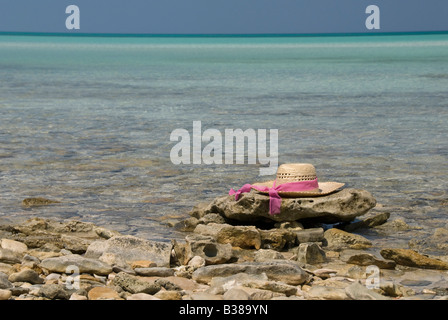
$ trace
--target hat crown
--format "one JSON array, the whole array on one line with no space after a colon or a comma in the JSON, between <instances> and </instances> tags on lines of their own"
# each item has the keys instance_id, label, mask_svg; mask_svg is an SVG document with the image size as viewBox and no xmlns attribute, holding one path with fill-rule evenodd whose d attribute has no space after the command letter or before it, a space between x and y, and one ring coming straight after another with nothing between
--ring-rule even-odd
<instances>
[{"instance_id":1,"label":"hat crown","mask_svg":"<svg viewBox=\"0 0 448 320\"><path fill-rule=\"evenodd\" d=\"M277 171L276 180L276 185L279 185L285 183L303 181L315 180L317 177L315 168L312 164L302 163L292 163L288 164L284 164L280 165Z\"/></svg>"}]
</instances>

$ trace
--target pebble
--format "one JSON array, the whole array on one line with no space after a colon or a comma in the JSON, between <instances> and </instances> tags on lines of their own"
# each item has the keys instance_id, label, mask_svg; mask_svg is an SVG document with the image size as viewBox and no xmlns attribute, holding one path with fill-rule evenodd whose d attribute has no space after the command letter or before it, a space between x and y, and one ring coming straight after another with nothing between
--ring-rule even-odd
<instances>
[{"instance_id":1,"label":"pebble","mask_svg":"<svg viewBox=\"0 0 448 320\"><path fill-rule=\"evenodd\" d=\"M109 287L93 287L88 293L88 300L120 300L122 299L116 290L113 289Z\"/></svg>"},{"instance_id":2,"label":"pebble","mask_svg":"<svg viewBox=\"0 0 448 320\"><path fill-rule=\"evenodd\" d=\"M4 289L0 289L0 301L3 300L7 300L11 298L12 294L13 293L9 290Z\"/></svg>"}]
</instances>

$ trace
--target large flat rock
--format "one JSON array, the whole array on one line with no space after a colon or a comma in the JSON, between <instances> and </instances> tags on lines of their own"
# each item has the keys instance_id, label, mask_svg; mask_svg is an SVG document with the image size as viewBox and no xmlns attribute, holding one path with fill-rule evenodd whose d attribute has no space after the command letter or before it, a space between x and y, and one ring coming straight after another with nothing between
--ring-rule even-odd
<instances>
[{"instance_id":1,"label":"large flat rock","mask_svg":"<svg viewBox=\"0 0 448 320\"><path fill-rule=\"evenodd\" d=\"M294 221L308 219L315 219L324 223L330 223L352 221L357 217L365 214L376 205L376 200L368 191L350 188L325 196L319 197L295 198L282 198L281 213L276 215L269 215L269 196L252 191L248 193L242 193L238 201L236 201L234 196L224 196L215 199L208 205L195 208L191 213L192 216L201 217L213 213L217 213L229 219L247 222L266 221Z\"/></svg>"},{"instance_id":2,"label":"large flat rock","mask_svg":"<svg viewBox=\"0 0 448 320\"><path fill-rule=\"evenodd\" d=\"M170 258L172 245L168 243L147 240L128 235L126 236L116 236L104 241L96 241L89 245L85 254L85 256L89 258L98 259L107 254L112 255L118 260L121 260L131 264L134 261L149 260L157 264L158 267L170 267Z\"/></svg>"}]
</instances>

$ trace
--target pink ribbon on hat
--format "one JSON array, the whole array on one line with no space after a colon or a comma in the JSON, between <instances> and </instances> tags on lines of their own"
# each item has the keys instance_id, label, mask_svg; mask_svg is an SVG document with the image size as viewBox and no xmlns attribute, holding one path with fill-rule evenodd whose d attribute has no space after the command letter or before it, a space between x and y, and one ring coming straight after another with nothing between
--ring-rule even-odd
<instances>
[{"instance_id":1,"label":"pink ribbon on hat","mask_svg":"<svg viewBox=\"0 0 448 320\"><path fill-rule=\"evenodd\" d=\"M272 215L279 214L281 206L281 198L278 193L279 191L286 192L300 192L309 191L315 189L319 187L317 178L312 180L293 182L285 183L275 187L275 180L273 187L259 186L260 185L254 186L255 185L246 184L241 188L237 192L230 188L229 195L235 195L235 200L237 201L241 193L245 193L250 192L251 188L255 189L262 192L268 192L270 197L269 208L269 213Z\"/></svg>"}]
</instances>

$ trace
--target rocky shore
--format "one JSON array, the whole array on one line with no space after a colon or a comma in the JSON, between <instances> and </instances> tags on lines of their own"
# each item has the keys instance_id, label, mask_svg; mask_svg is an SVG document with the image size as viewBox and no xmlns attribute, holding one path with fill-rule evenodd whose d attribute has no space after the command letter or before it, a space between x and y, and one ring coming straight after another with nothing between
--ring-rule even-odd
<instances>
[{"instance_id":1,"label":"rocky shore","mask_svg":"<svg viewBox=\"0 0 448 320\"><path fill-rule=\"evenodd\" d=\"M362 218L377 204L371 194L363 190L345 189L327 197L294 199L283 199L281 215L270 216L267 209L269 197L253 192L243 195L237 202L230 196L219 197L210 203L199 205L192 210L188 219L171 222L172 227L185 231L185 241L158 242L123 234L86 222L72 220L62 221L33 218L21 223L0 226L0 300L251 300L448 300L448 256L432 257L408 248L376 247L366 238L356 233L357 230L377 228L390 223L391 213L382 212Z\"/></svg>"}]
</instances>

